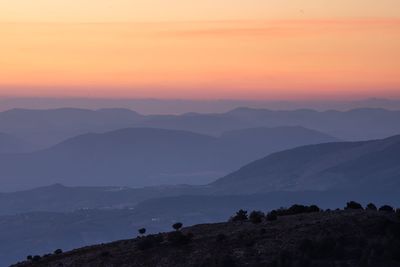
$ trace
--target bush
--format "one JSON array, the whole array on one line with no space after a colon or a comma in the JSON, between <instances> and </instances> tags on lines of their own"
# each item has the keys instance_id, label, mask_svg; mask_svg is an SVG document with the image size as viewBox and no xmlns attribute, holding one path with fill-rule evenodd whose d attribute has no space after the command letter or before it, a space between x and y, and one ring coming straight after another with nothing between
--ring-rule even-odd
<instances>
[{"instance_id":1,"label":"bush","mask_svg":"<svg viewBox=\"0 0 400 267\"><path fill-rule=\"evenodd\" d=\"M394 212L394 208L388 205L384 205L380 207L379 210L379 211L390 212Z\"/></svg>"},{"instance_id":2,"label":"bush","mask_svg":"<svg viewBox=\"0 0 400 267\"><path fill-rule=\"evenodd\" d=\"M183 224L179 222L176 223L172 225L173 226L171 227L177 231L181 229L183 226Z\"/></svg>"},{"instance_id":3,"label":"bush","mask_svg":"<svg viewBox=\"0 0 400 267\"><path fill-rule=\"evenodd\" d=\"M33 262L37 262L41 260L41 256L37 255L33 256L32 260Z\"/></svg>"},{"instance_id":4,"label":"bush","mask_svg":"<svg viewBox=\"0 0 400 267\"><path fill-rule=\"evenodd\" d=\"M54 254L57 254L55 255L60 254L64 252L60 249L56 249L54 252Z\"/></svg>"},{"instance_id":5,"label":"bush","mask_svg":"<svg viewBox=\"0 0 400 267\"><path fill-rule=\"evenodd\" d=\"M377 211L377 207L372 203L370 203L366 206L366 210Z\"/></svg>"},{"instance_id":6,"label":"bush","mask_svg":"<svg viewBox=\"0 0 400 267\"><path fill-rule=\"evenodd\" d=\"M247 211L240 209L236 214L236 215L231 218L231 221L235 222L240 221L240 222L245 221L249 220L248 219Z\"/></svg>"},{"instance_id":7,"label":"bush","mask_svg":"<svg viewBox=\"0 0 400 267\"><path fill-rule=\"evenodd\" d=\"M138 231L140 235L144 235L146 233L146 229L144 228L140 228Z\"/></svg>"},{"instance_id":8,"label":"bush","mask_svg":"<svg viewBox=\"0 0 400 267\"><path fill-rule=\"evenodd\" d=\"M278 216L277 217L277 213L274 209L273 211L269 212L266 217L267 221L273 221L277 220Z\"/></svg>"},{"instance_id":9,"label":"bush","mask_svg":"<svg viewBox=\"0 0 400 267\"><path fill-rule=\"evenodd\" d=\"M262 221L265 216L265 214L263 212L259 211L252 211L249 216L250 221L255 224L258 224L262 222Z\"/></svg>"},{"instance_id":10,"label":"bush","mask_svg":"<svg viewBox=\"0 0 400 267\"><path fill-rule=\"evenodd\" d=\"M312 205L308 207L308 212L312 213L315 212L319 212L322 210L316 205Z\"/></svg>"},{"instance_id":11,"label":"bush","mask_svg":"<svg viewBox=\"0 0 400 267\"><path fill-rule=\"evenodd\" d=\"M347 204L345 208L345 210L349 210L351 209L358 210L362 210L363 208L361 204L354 201L349 201L351 202L347 202Z\"/></svg>"},{"instance_id":12,"label":"bush","mask_svg":"<svg viewBox=\"0 0 400 267\"><path fill-rule=\"evenodd\" d=\"M28 260L32 260L33 258L33 256L31 255L29 255L25 258Z\"/></svg>"}]
</instances>

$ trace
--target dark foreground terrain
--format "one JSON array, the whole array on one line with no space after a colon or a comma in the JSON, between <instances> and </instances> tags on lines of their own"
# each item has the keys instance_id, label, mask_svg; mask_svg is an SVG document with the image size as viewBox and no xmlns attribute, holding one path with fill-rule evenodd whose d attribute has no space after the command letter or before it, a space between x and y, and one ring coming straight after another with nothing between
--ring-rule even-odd
<instances>
[{"instance_id":1,"label":"dark foreground terrain","mask_svg":"<svg viewBox=\"0 0 400 267\"><path fill-rule=\"evenodd\" d=\"M303 213L292 215L278 214L277 218L271 215L267 217L261 216L250 216L251 220L237 216L235 221L223 223L198 225L167 233L155 235L149 235L130 240L126 240L82 248L67 253L53 254L21 263L14 266L97 266L147 266L172 266L176 267L199 266L230 266L317 267L336 266L345 267L360 266L383 267L400 266L400 217L398 212L390 211L358 210L344 210Z\"/></svg>"}]
</instances>

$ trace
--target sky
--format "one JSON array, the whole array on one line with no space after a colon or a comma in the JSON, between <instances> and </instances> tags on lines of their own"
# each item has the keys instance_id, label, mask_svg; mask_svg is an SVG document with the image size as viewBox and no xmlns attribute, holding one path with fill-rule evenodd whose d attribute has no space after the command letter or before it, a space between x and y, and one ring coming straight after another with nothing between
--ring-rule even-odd
<instances>
[{"instance_id":1,"label":"sky","mask_svg":"<svg viewBox=\"0 0 400 267\"><path fill-rule=\"evenodd\" d=\"M80 1L62 0L0 0L0 97L56 97L214 99L351 99L375 97L400 98L400 1L396 0L230 0L205 0L201 1L181 0L84 0Z\"/></svg>"}]
</instances>

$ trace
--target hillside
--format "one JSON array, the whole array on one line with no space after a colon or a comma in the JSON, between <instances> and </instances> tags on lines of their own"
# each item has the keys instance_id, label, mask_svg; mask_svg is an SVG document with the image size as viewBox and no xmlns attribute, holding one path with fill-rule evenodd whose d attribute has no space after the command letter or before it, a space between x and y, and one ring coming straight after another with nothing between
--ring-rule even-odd
<instances>
[{"instance_id":1,"label":"hillside","mask_svg":"<svg viewBox=\"0 0 400 267\"><path fill-rule=\"evenodd\" d=\"M354 266L395 267L400 266L399 250L400 246L400 219L398 214L380 211L348 210L344 211L330 211L281 216L276 220L271 221L264 218L258 223L243 221L213 224L206 224L185 228L180 232L173 232L82 248L65 253L38 258L33 262L26 262L13 266L44 266L48 267L57 266L109 266L177 267L204 266L300 266L304 267L331 266Z\"/></svg>"},{"instance_id":2,"label":"hillside","mask_svg":"<svg viewBox=\"0 0 400 267\"><path fill-rule=\"evenodd\" d=\"M386 139L362 142L345 142L321 144L305 146L272 154L264 158L251 163L211 184L220 193L227 192L231 193L236 192L241 194L273 191L336 190L357 190L381 192L397 190L400 186L400 136L395 136Z\"/></svg>"},{"instance_id":3,"label":"hillside","mask_svg":"<svg viewBox=\"0 0 400 267\"><path fill-rule=\"evenodd\" d=\"M168 184L206 184L234 170L238 167L264 156L277 151L302 145L336 141L336 139L325 134L300 127L246 129L232 134L222 135L220 138L184 131L149 128L131 128L98 134L92 133L79 136L65 141L48 149L25 154L5 155L0 155L0 167L2 174L0 181L9 187L1 190L17 190L57 183L76 186L81 185L90 185L107 186L111 184L117 186L133 186L133 187Z\"/></svg>"},{"instance_id":4,"label":"hillside","mask_svg":"<svg viewBox=\"0 0 400 267\"><path fill-rule=\"evenodd\" d=\"M28 151L33 148L32 146L23 140L9 134L1 133L0 131L0 154L13 153L25 152Z\"/></svg>"}]
</instances>

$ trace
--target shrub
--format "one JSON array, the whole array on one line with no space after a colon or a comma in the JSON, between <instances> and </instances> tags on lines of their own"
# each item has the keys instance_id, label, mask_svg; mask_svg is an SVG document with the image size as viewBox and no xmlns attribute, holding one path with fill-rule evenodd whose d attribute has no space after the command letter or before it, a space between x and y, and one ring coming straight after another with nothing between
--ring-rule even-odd
<instances>
[{"instance_id":1,"label":"shrub","mask_svg":"<svg viewBox=\"0 0 400 267\"><path fill-rule=\"evenodd\" d=\"M278 216L277 217L277 213L274 209L273 211L269 212L266 217L267 221L273 221L277 220Z\"/></svg>"},{"instance_id":2,"label":"shrub","mask_svg":"<svg viewBox=\"0 0 400 267\"><path fill-rule=\"evenodd\" d=\"M394 208L388 205L384 205L380 207L379 210L379 211L390 212L394 212Z\"/></svg>"},{"instance_id":3,"label":"shrub","mask_svg":"<svg viewBox=\"0 0 400 267\"><path fill-rule=\"evenodd\" d=\"M176 230L177 231L181 229L183 225L182 223L178 222L176 224L175 222L172 226L172 228Z\"/></svg>"},{"instance_id":4,"label":"shrub","mask_svg":"<svg viewBox=\"0 0 400 267\"><path fill-rule=\"evenodd\" d=\"M377 211L377 207L372 203L369 203L366 207L367 210Z\"/></svg>"},{"instance_id":5,"label":"shrub","mask_svg":"<svg viewBox=\"0 0 400 267\"><path fill-rule=\"evenodd\" d=\"M265 216L265 214L263 212L259 211L252 211L249 216L250 221L255 224L258 224L262 222L262 221Z\"/></svg>"},{"instance_id":6,"label":"shrub","mask_svg":"<svg viewBox=\"0 0 400 267\"><path fill-rule=\"evenodd\" d=\"M37 255L33 256L32 260L33 262L37 262L41 260L41 256Z\"/></svg>"},{"instance_id":7,"label":"shrub","mask_svg":"<svg viewBox=\"0 0 400 267\"><path fill-rule=\"evenodd\" d=\"M64 252L60 249L56 249L54 252L54 254L57 254L55 255L60 254Z\"/></svg>"},{"instance_id":8,"label":"shrub","mask_svg":"<svg viewBox=\"0 0 400 267\"><path fill-rule=\"evenodd\" d=\"M144 228L140 228L138 231L140 235L144 235L146 233L146 229Z\"/></svg>"},{"instance_id":9,"label":"shrub","mask_svg":"<svg viewBox=\"0 0 400 267\"><path fill-rule=\"evenodd\" d=\"M349 201L351 202L347 202L347 204L345 208L345 210L349 210L351 209L358 210L363 209L362 205L361 204L354 201Z\"/></svg>"},{"instance_id":10,"label":"shrub","mask_svg":"<svg viewBox=\"0 0 400 267\"><path fill-rule=\"evenodd\" d=\"M247 211L240 209L231 219L231 221L235 222L240 221L240 222L248 220L248 218Z\"/></svg>"},{"instance_id":11,"label":"shrub","mask_svg":"<svg viewBox=\"0 0 400 267\"><path fill-rule=\"evenodd\" d=\"M32 260L33 258L33 256L31 255L29 255L25 258L28 260Z\"/></svg>"},{"instance_id":12,"label":"shrub","mask_svg":"<svg viewBox=\"0 0 400 267\"><path fill-rule=\"evenodd\" d=\"M308 212L312 213L313 212L319 212L322 210L316 205L312 205L308 207Z\"/></svg>"},{"instance_id":13,"label":"shrub","mask_svg":"<svg viewBox=\"0 0 400 267\"><path fill-rule=\"evenodd\" d=\"M307 207L303 205L302 205L294 204L296 205L292 205L287 211L288 214L299 214L308 212L308 207Z\"/></svg>"}]
</instances>

